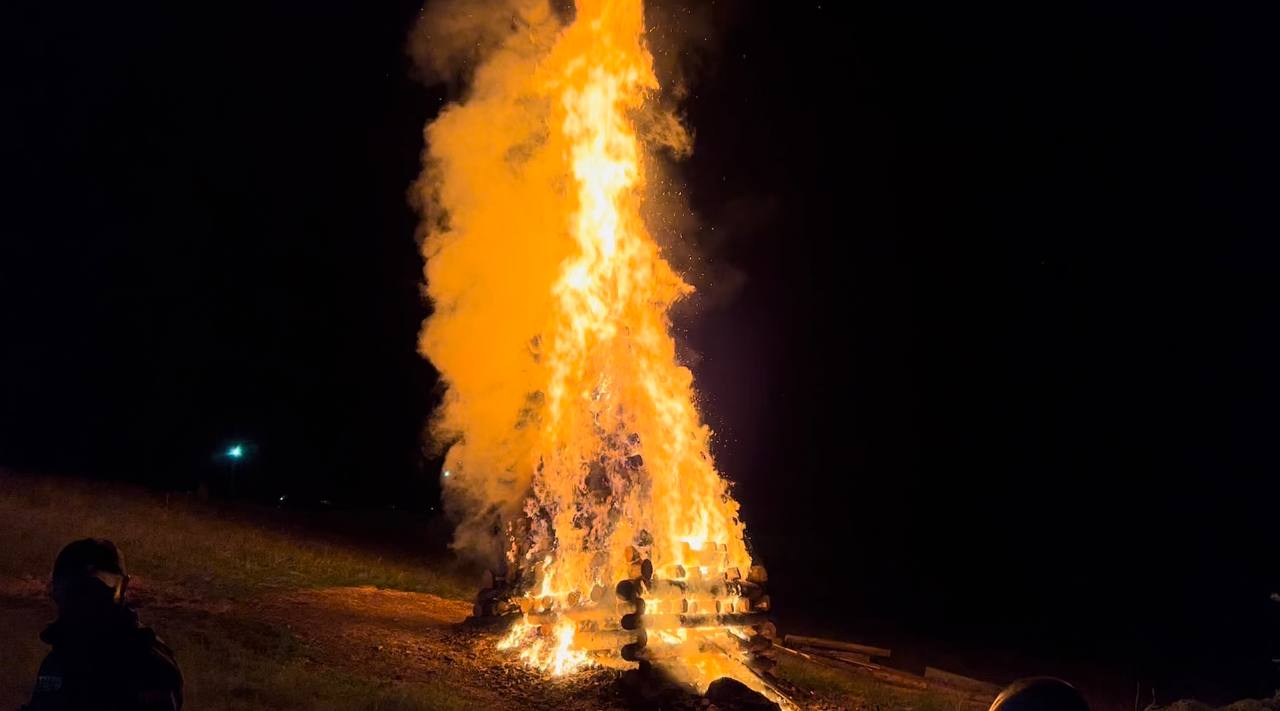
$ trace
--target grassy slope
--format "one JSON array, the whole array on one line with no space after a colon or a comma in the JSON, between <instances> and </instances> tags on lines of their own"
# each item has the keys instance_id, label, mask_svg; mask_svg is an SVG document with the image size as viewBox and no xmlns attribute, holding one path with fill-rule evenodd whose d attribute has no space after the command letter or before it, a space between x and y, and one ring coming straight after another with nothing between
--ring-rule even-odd
<instances>
[{"instance_id":1,"label":"grassy slope","mask_svg":"<svg viewBox=\"0 0 1280 711\"><path fill-rule=\"evenodd\" d=\"M60 546L76 538L95 536L113 539L126 553L129 569L153 589L175 589L196 600L246 600L271 590L313 587L369 585L465 598L475 585L450 562L398 560L376 557L350 547L318 542L242 518L238 521L197 502L116 486L0 474L0 566L0 578L44 579ZM311 662L290 630L241 615L191 608L159 606L143 610L145 620L157 628L176 650L187 679L188 707L204 709L464 709L478 706L443 684L406 683L345 675ZM0 608L0 708L14 708L28 696L36 668L46 649L36 637L53 612L47 604L11 599Z\"/></svg>"},{"instance_id":2,"label":"grassy slope","mask_svg":"<svg viewBox=\"0 0 1280 711\"><path fill-rule=\"evenodd\" d=\"M874 711L902 710L907 711L970 711L975 706L961 696L942 692L923 692L894 688L877 682L869 677L841 672L811 663L784 654L779 656L779 666L773 671L797 686L832 698L857 700L859 708Z\"/></svg>"},{"instance_id":3,"label":"grassy slope","mask_svg":"<svg viewBox=\"0 0 1280 711\"><path fill-rule=\"evenodd\" d=\"M0 540L21 541L21 545L0 546L0 576L44 578L61 546L74 539L90 536L110 538L123 549L130 571L150 579L180 586L195 594L216 597L240 597L267 589L355 585L368 585L463 598L474 594L474 581L460 574L455 564L439 560L394 560L373 556L354 547L320 542L286 529L269 528L247 516L215 510L181 494L170 497L132 488L54 479L40 479L0 474Z\"/></svg>"},{"instance_id":4,"label":"grassy slope","mask_svg":"<svg viewBox=\"0 0 1280 711\"><path fill-rule=\"evenodd\" d=\"M285 625L254 614L254 600L274 592L311 588L367 585L465 599L474 593L475 578L447 559L377 557L355 546L319 541L314 534L291 528L249 511L219 510L186 497L168 497L133 488L60 479L22 477L0 473L0 583L17 583L17 590L34 591L45 578L59 548L72 540L89 536L110 538L126 552L128 567L145 589L135 596L158 601L141 609L145 621L155 627L175 650L186 676L188 707L202 709L492 709L492 697L481 698L446 681L425 682L352 675L311 660L309 651ZM36 637L53 614L51 605L30 595L7 595L0 584L0 709L16 707L28 697L36 668L47 648ZM966 705L945 695L888 690L871 680L783 657L779 671L790 681L851 708L885 710L954 711ZM378 672L397 674L392 667Z\"/></svg>"}]
</instances>

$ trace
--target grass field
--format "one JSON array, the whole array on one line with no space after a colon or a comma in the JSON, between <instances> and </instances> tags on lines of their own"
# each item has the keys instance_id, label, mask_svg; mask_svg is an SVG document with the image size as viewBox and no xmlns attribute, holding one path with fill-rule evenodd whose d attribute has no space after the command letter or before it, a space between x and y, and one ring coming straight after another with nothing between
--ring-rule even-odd
<instances>
[{"instance_id":1,"label":"grass field","mask_svg":"<svg viewBox=\"0 0 1280 711\"><path fill-rule=\"evenodd\" d=\"M119 485L0 474L0 537L22 545L0 546L0 576L45 576L61 546L74 539L91 536L109 538L124 550L130 570L143 578L179 585L191 593L215 597L238 597L276 588L370 585L439 595L468 597L474 593L475 576L467 576L447 556L413 558L373 555L357 546L315 540L286 524L265 524L266 514L249 508L235 509L217 508L184 494L165 495ZM440 549L439 541L423 541L421 549Z\"/></svg>"},{"instance_id":2,"label":"grass field","mask_svg":"<svg viewBox=\"0 0 1280 711\"><path fill-rule=\"evenodd\" d=\"M90 536L110 538L120 546L141 589L153 595L197 601L201 604L143 606L143 617L175 648L187 679L188 708L210 709L308 708L325 709L469 709L467 699L440 685L372 679L312 663L297 637L283 625L254 619L253 614L228 614L249 599L278 590L350 586L371 586L465 598L474 592L473 579L448 558L416 559L372 555L353 546L310 540L283 528L260 524L251 510L238 517L186 496L158 494L116 485L0 474L0 559L0 577L22 582L23 592L38 591L59 549L71 540ZM36 667L46 650L36 637L54 611L37 596L29 594L0 606L0 708L14 708L28 696Z\"/></svg>"},{"instance_id":3,"label":"grass field","mask_svg":"<svg viewBox=\"0 0 1280 711\"><path fill-rule=\"evenodd\" d=\"M87 536L110 538L123 549L136 589L130 594L142 616L174 649L186 677L187 709L520 709L553 708L569 711L621 708L606 677L547 682L494 653L492 639L458 631L479 577L442 552L443 529L406 529L406 536L422 535L422 556L404 552L418 546L385 547L332 535L339 519L329 519L326 533L291 513L221 505L118 485L0 473L0 640L0 709L15 708L28 698L36 667L47 649L36 637L54 613L42 590L53 559L64 543ZM973 708L947 696L885 688L870 680L786 659L780 668L785 679L814 692L814 708L938 711Z\"/></svg>"}]
</instances>

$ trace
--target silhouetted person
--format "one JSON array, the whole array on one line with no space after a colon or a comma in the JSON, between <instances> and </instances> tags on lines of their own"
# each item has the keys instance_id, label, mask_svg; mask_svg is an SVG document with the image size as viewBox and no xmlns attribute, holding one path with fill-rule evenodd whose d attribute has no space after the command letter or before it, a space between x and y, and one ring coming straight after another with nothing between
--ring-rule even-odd
<instances>
[{"instance_id":1,"label":"silhouetted person","mask_svg":"<svg viewBox=\"0 0 1280 711\"><path fill-rule=\"evenodd\" d=\"M52 649L40 667L28 711L178 711L182 705L182 676L170 649L147 627L140 624L136 613L123 602L129 579L120 552L110 540L86 539L68 544L57 557L53 569L50 592L58 607L58 617L40 636Z\"/></svg>"}]
</instances>

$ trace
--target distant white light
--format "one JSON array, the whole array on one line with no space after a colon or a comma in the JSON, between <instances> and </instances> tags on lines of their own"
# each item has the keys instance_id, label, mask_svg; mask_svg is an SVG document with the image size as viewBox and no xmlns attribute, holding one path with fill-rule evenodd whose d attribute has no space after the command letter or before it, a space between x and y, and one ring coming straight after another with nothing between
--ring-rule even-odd
<instances>
[{"instance_id":1,"label":"distant white light","mask_svg":"<svg viewBox=\"0 0 1280 711\"><path fill-rule=\"evenodd\" d=\"M451 471L447 469L445 469L442 474L443 478L447 478L451 477Z\"/></svg>"},{"instance_id":2,"label":"distant white light","mask_svg":"<svg viewBox=\"0 0 1280 711\"><path fill-rule=\"evenodd\" d=\"M235 444L226 451L227 456L232 459L241 459L244 455L244 447L240 444Z\"/></svg>"}]
</instances>

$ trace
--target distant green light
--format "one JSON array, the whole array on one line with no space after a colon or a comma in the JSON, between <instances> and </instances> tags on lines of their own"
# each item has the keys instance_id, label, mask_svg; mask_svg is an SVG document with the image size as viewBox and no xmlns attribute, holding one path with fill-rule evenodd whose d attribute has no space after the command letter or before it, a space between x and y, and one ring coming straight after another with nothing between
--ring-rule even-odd
<instances>
[{"instance_id":1,"label":"distant green light","mask_svg":"<svg viewBox=\"0 0 1280 711\"><path fill-rule=\"evenodd\" d=\"M226 455L232 459L241 459L244 455L243 445L237 444L232 446L227 450Z\"/></svg>"}]
</instances>

